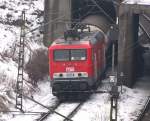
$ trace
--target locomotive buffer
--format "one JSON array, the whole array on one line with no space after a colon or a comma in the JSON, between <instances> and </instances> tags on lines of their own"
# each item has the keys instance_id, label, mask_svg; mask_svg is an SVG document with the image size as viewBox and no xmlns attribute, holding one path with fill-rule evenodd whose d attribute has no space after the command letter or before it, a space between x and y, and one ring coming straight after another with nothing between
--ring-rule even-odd
<instances>
[{"instance_id":1,"label":"locomotive buffer","mask_svg":"<svg viewBox=\"0 0 150 121\"><path fill-rule=\"evenodd\" d=\"M24 47L25 33L25 11L22 12L22 18L21 16L22 20L21 30L20 37L20 42L19 51L19 55L18 70L17 80L16 89L16 94L17 92L16 97L16 108L22 111L22 100L23 86L23 74L24 66L23 68L24 64Z\"/></svg>"}]
</instances>

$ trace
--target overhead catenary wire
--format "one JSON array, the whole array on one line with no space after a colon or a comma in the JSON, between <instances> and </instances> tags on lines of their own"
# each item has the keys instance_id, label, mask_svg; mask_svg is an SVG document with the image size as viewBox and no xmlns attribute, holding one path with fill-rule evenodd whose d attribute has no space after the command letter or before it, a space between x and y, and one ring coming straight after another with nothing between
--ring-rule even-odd
<instances>
[{"instance_id":1,"label":"overhead catenary wire","mask_svg":"<svg viewBox=\"0 0 150 121\"><path fill-rule=\"evenodd\" d=\"M111 18L113 17L111 17L103 10L104 9L100 7L96 1L97 0L91 0L99 9L111 22L115 23L115 21Z\"/></svg>"},{"instance_id":2,"label":"overhead catenary wire","mask_svg":"<svg viewBox=\"0 0 150 121\"><path fill-rule=\"evenodd\" d=\"M67 15L63 15L59 17L54 19L54 20L48 22L44 24L34 28L35 29L29 30L29 31L25 33L25 36L28 34L33 32L41 28L42 27L43 27L49 24L53 24L51 23L58 21L56 20L61 20L62 18L66 16ZM81 10L86 8L86 6L84 7L79 10L79 9L73 12L74 13L75 13ZM27 48L33 52L35 52L28 46L26 46ZM26 40L25 43L28 45L29 40L28 43ZM55 32L58 30L54 31ZM22 12L22 11L21 10L21 12ZM55 14L56 14L56 13L55 12ZM68 23L69 23L69 22L68 21Z\"/></svg>"},{"instance_id":3,"label":"overhead catenary wire","mask_svg":"<svg viewBox=\"0 0 150 121\"><path fill-rule=\"evenodd\" d=\"M131 51L131 50L136 48L137 47L140 40L139 40L137 41L133 44L129 46L125 49L124 50L120 50L120 52L118 49L118 54L123 54L125 50L125 52ZM132 55L126 55L126 57L130 57ZM110 58L113 56L111 55L109 56L107 57ZM110 62L108 64L112 63L111 62L111 59Z\"/></svg>"},{"instance_id":4,"label":"overhead catenary wire","mask_svg":"<svg viewBox=\"0 0 150 121\"><path fill-rule=\"evenodd\" d=\"M34 28L35 29L29 30L29 31L25 33L25 36L28 34L33 32L49 24L53 24L52 23L62 19L62 18L66 16L67 15L63 15L59 17L54 19L55 20L52 20L44 24ZM34 51L28 46L27 46L29 41L28 42L26 41L24 42L27 44L26 46L30 51L31 49L32 54ZM75 13L83 9L87 8L85 7L81 8L80 10L79 9L73 12L74 13ZM53 31L56 32L58 30ZM66 21L65 23L67 23ZM56 14L56 13L55 12L55 14ZM68 23L69 23L69 22L68 21Z\"/></svg>"},{"instance_id":5,"label":"overhead catenary wire","mask_svg":"<svg viewBox=\"0 0 150 121\"><path fill-rule=\"evenodd\" d=\"M67 15L63 15L59 17L54 19L55 20L48 21L50 22L44 23L44 24L34 28L35 29L29 30L29 31L25 33L25 36L28 34L33 32L41 28L47 26L45 25L52 24L54 21L56 24L56 21L60 20L66 16ZM86 9L86 6L84 6L84 7L73 12L73 14L74 14L79 11L83 9ZM34 51L28 46L29 47L26 46L28 49L32 51L33 54ZM28 42L25 41L26 44L28 44L29 40ZM56 30L53 32L57 32L57 30ZM65 23L69 23L69 22L64 22ZM70 22L71 23L72 23L74 22ZM76 23L75 21L74 24L75 23ZM55 14L56 14L56 13L55 12ZM61 22L62 24L62 21Z\"/></svg>"},{"instance_id":6,"label":"overhead catenary wire","mask_svg":"<svg viewBox=\"0 0 150 121\"><path fill-rule=\"evenodd\" d=\"M140 23L139 24L141 28L145 33L150 40L150 35L146 30L144 26Z\"/></svg>"},{"instance_id":7,"label":"overhead catenary wire","mask_svg":"<svg viewBox=\"0 0 150 121\"><path fill-rule=\"evenodd\" d=\"M131 49L135 49L138 45L138 44L140 41L140 39L138 39L138 40L131 45L129 45L126 49L119 51L118 49L118 54L122 54L123 52L121 51L129 52L127 51L131 51ZM146 30L142 23L139 22L139 26L146 34L149 39L150 39L150 35L149 34ZM148 16L144 15L143 15L149 22L150 20L150 18ZM132 55L126 55L126 57L130 57ZM112 56L107 56L110 58ZM111 63L110 61L109 65Z\"/></svg>"},{"instance_id":8,"label":"overhead catenary wire","mask_svg":"<svg viewBox=\"0 0 150 121\"><path fill-rule=\"evenodd\" d=\"M64 15L62 16L61 16L55 19L43 24L43 25L37 27L31 30L24 34L26 35L37 30L38 29L39 29L51 23L51 24L56 21L58 20L62 20L60 19L66 16ZM113 22L114 22L112 18L98 5L95 0L91 0L95 3L93 4L97 4L96 5L105 15L107 17ZM79 9L78 10L73 12L73 14L81 10L81 9L85 9L86 7L85 5L83 8ZM55 12L55 14L56 14L56 13Z\"/></svg>"},{"instance_id":9,"label":"overhead catenary wire","mask_svg":"<svg viewBox=\"0 0 150 121\"><path fill-rule=\"evenodd\" d=\"M142 23L140 22L139 24L140 28L144 31L148 38L150 39L150 35L147 31ZM142 14L142 17L146 19L149 23L150 25L150 17L144 14Z\"/></svg>"},{"instance_id":10,"label":"overhead catenary wire","mask_svg":"<svg viewBox=\"0 0 150 121\"><path fill-rule=\"evenodd\" d=\"M62 18L63 18L67 15L65 14L61 16L49 21L48 22L43 24L43 25L36 27L33 29L25 33L25 35L26 35L38 29L40 29L40 28L53 23L54 22L56 22L58 20L62 20ZM72 14L76 14L74 13L78 12L83 9L86 9L86 6L84 6L84 7L75 11L74 10Z\"/></svg>"},{"instance_id":11,"label":"overhead catenary wire","mask_svg":"<svg viewBox=\"0 0 150 121\"><path fill-rule=\"evenodd\" d=\"M113 3L118 6L120 6L120 3L116 2L118 1L113 0Z\"/></svg>"},{"instance_id":12,"label":"overhead catenary wire","mask_svg":"<svg viewBox=\"0 0 150 121\"><path fill-rule=\"evenodd\" d=\"M26 35L38 29L40 29L40 28L45 26L49 24L53 24L51 23L58 21L56 20L61 20L62 18L66 16L66 15L67 14L63 15L48 22L43 24L43 25L36 27L33 29L27 32L26 32L25 36ZM103 13L111 22L115 23L115 21L103 10L104 9L100 7L95 0L91 0L99 9L102 13L103 11ZM74 10L72 14L76 14L74 13L81 11L82 9L86 9L86 6L84 6L84 7L75 11ZM54 13L57 14L57 12ZM58 11L58 13L59 13L59 12Z\"/></svg>"}]
</instances>

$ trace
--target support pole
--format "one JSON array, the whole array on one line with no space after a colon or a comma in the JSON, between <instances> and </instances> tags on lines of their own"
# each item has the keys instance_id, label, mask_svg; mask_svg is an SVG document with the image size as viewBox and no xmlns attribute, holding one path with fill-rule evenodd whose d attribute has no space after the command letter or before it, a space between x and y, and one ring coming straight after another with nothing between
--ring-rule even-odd
<instances>
[{"instance_id":1,"label":"support pole","mask_svg":"<svg viewBox=\"0 0 150 121\"><path fill-rule=\"evenodd\" d=\"M117 83L117 80L115 76L110 76L110 81L112 84L111 90L110 93L111 97L110 101L111 99L110 113L110 121L117 121L117 113L118 99L119 95Z\"/></svg>"},{"instance_id":2,"label":"support pole","mask_svg":"<svg viewBox=\"0 0 150 121\"><path fill-rule=\"evenodd\" d=\"M23 11L22 14L22 23L21 28L20 39L19 54L18 70L17 82L16 87L16 108L22 111L22 100L23 86L23 77L24 63L24 48L25 34L25 11Z\"/></svg>"},{"instance_id":3,"label":"support pole","mask_svg":"<svg viewBox=\"0 0 150 121\"><path fill-rule=\"evenodd\" d=\"M113 86L112 88L111 101L110 115L110 121L117 121L117 113L118 101L118 95L119 97L118 88L117 86Z\"/></svg>"},{"instance_id":4,"label":"support pole","mask_svg":"<svg viewBox=\"0 0 150 121\"><path fill-rule=\"evenodd\" d=\"M116 72L115 71L115 43L113 43L112 48L112 73Z\"/></svg>"}]
</instances>

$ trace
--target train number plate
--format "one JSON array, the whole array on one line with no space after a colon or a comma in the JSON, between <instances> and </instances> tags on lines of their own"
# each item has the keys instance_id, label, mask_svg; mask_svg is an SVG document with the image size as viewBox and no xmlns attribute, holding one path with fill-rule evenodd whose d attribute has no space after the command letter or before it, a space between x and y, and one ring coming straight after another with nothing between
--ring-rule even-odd
<instances>
[{"instance_id":1,"label":"train number plate","mask_svg":"<svg viewBox=\"0 0 150 121\"><path fill-rule=\"evenodd\" d=\"M74 74L72 73L67 73L66 76L72 78L70 77L74 77Z\"/></svg>"}]
</instances>

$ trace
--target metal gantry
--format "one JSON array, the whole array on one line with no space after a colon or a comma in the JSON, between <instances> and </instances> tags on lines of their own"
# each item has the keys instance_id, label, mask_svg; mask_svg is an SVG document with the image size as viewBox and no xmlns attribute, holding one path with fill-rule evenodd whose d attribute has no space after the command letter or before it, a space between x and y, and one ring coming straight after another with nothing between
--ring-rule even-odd
<instances>
[{"instance_id":1,"label":"metal gantry","mask_svg":"<svg viewBox=\"0 0 150 121\"><path fill-rule=\"evenodd\" d=\"M20 38L19 53L18 69L17 83L16 86L16 108L22 111L22 100L23 86L23 77L24 63L24 48L25 34L25 11L22 12L22 16L21 19L22 17L21 29Z\"/></svg>"}]
</instances>

